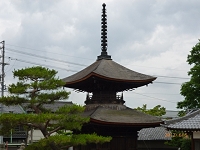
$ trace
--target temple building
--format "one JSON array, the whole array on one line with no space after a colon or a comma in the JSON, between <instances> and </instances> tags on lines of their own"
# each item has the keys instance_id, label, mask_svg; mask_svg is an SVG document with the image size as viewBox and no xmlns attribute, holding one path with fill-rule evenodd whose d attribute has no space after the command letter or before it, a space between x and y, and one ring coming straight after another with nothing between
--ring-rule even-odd
<instances>
[{"instance_id":1,"label":"temple building","mask_svg":"<svg viewBox=\"0 0 200 150\"><path fill-rule=\"evenodd\" d=\"M90 117L90 122L86 124L82 127L81 133L96 133L103 136L112 136L111 142L102 144L103 145L95 144L88 144L90 145L76 147L75 150L91 150L95 149L102 150L137 150L137 143L138 131L144 128L160 126L163 121L159 118L154 116L148 115L134 109L132 109L124 105L125 101L123 97L123 93L125 91L133 90L139 87L147 85L153 82L157 78L152 76L147 75L133 71L119 64L112 60L111 56L107 52L107 25L106 4L103 4L101 23L101 54L97 56L97 60L92 64L79 72L63 79L66 83L65 87L71 88L77 90L81 92L87 92L85 103L86 108L83 115ZM122 93L122 94L118 95L118 93Z\"/></svg>"},{"instance_id":2,"label":"temple building","mask_svg":"<svg viewBox=\"0 0 200 150\"><path fill-rule=\"evenodd\" d=\"M182 132L178 135L173 135L173 134L170 136L180 136L184 138L190 138L191 140L191 150L199 150L200 148L200 109L196 109L198 110L192 110L184 116L179 118L174 119L166 121L165 122L165 123L161 125L169 130L174 131L180 131Z\"/></svg>"}]
</instances>

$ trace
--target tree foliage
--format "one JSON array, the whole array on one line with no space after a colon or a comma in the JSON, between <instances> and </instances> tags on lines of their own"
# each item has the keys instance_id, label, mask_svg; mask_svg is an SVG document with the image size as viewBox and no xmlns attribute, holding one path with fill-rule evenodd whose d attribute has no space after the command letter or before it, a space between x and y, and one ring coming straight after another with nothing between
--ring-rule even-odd
<instances>
[{"instance_id":1,"label":"tree foliage","mask_svg":"<svg viewBox=\"0 0 200 150\"><path fill-rule=\"evenodd\" d=\"M145 104L141 107L137 107L136 109L150 115L157 116L161 116L166 114L166 108L162 107L160 106L162 105L158 105L151 109L147 109L147 104Z\"/></svg>"},{"instance_id":2,"label":"tree foliage","mask_svg":"<svg viewBox=\"0 0 200 150\"><path fill-rule=\"evenodd\" d=\"M173 138L169 141L165 142L166 145L168 145L179 148L182 150L191 150L191 139L189 138L181 137L175 136L177 137L171 137ZM178 131L173 131L176 132Z\"/></svg>"},{"instance_id":3,"label":"tree foliage","mask_svg":"<svg viewBox=\"0 0 200 150\"><path fill-rule=\"evenodd\" d=\"M82 135L78 135L70 134L66 135L66 130L80 130L83 124L88 122L90 118L86 118L81 115L84 110L84 107L77 105L66 105L57 109L53 113L51 109L45 108L45 104L53 104L57 101L62 100L66 100L69 96L70 93L64 90L63 87L65 83L60 79L56 77L57 71L42 67L39 66L13 71L14 78L18 78L18 83L9 85L8 89L9 95L0 98L0 103L1 103L7 106L16 105L21 105L25 110L29 109L34 113L24 113L20 114L10 113L1 114L0 119L0 126L1 124L0 134L5 134L10 133L11 130L18 126L22 126L26 129L30 129L34 128L39 130L43 133L44 138L37 143L28 146L26 149L36 150L37 149L60 150L75 145L91 143L101 143L110 141L112 139L109 137L102 137L95 134L89 135L86 134Z\"/></svg>"},{"instance_id":4,"label":"tree foliage","mask_svg":"<svg viewBox=\"0 0 200 150\"><path fill-rule=\"evenodd\" d=\"M182 96L183 95L185 99L177 104L177 108L184 109L189 109L200 108L200 39L199 42L194 46L190 52L190 53L187 58L187 61L189 65L192 65L192 67L188 73L189 76L191 76L190 81L186 82L182 84L180 92Z\"/></svg>"},{"instance_id":5,"label":"tree foliage","mask_svg":"<svg viewBox=\"0 0 200 150\"><path fill-rule=\"evenodd\" d=\"M70 147L70 146L85 145L91 143L101 143L108 142L112 139L110 137L106 138L102 136L98 136L95 134L85 134L73 135L68 135L58 134L60 135L55 135L50 137L46 139L43 139L38 142L31 145L31 147L28 146L26 149L27 150L33 150L33 148L36 149L44 150L48 150L52 148L52 143L56 143L57 146L61 148L59 149L66 149Z\"/></svg>"}]
</instances>

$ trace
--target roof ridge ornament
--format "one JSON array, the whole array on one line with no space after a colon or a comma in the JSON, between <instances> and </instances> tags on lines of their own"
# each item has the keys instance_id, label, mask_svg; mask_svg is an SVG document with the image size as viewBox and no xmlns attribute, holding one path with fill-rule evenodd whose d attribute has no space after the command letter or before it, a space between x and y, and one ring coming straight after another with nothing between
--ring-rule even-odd
<instances>
[{"instance_id":1,"label":"roof ridge ornament","mask_svg":"<svg viewBox=\"0 0 200 150\"><path fill-rule=\"evenodd\" d=\"M102 5L103 7L102 12L101 25L102 23L101 28L101 48L102 52L101 50L101 56L100 54L97 58L97 60L106 59L111 59L111 56L109 55L107 55L107 21L106 8L105 10L106 5L104 2Z\"/></svg>"}]
</instances>

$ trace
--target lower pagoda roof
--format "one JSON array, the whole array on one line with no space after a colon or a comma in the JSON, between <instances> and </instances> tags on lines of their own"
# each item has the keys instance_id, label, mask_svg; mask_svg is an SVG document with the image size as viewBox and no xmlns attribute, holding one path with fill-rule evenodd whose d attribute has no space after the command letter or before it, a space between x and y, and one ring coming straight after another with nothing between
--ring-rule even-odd
<instances>
[{"instance_id":1,"label":"lower pagoda roof","mask_svg":"<svg viewBox=\"0 0 200 150\"><path fill-rule=\"evenodd\" d=\"M162 122L161 118L149 115L135 109L132 109L124 105L114 104L104 104L98 105L93 104L89 105L85 105L86 109L83 115L89 117L90 117L90 122L91 122L104 125L117 125L141 127L151 127L160 126L160 125L163 121Z\"/></svg>"},{"instance_id":2,"label":"lower pagoda roof","mask_svg":"<svg viewBox=\"0 0 200 150\"><path fill-rule=\"evenodd\" d=\"M116 87L116 91L123 91L128 89L135 88L146 85L150 83L156 79L156 77L151 76L136 72L129 69L115 62L110 59L100 59L102 60L98 60L92 64L81 71L75 74L65 78L62 80L67 83L66 84L65 86L71 88L77 89L81 91L93 92L93 89L89 89L89 86L83 86L85 85L94 84L95 80L100 80L104 82L112 82L113 86L119 86L119 88Z\"/></svg>"}]
</instances>

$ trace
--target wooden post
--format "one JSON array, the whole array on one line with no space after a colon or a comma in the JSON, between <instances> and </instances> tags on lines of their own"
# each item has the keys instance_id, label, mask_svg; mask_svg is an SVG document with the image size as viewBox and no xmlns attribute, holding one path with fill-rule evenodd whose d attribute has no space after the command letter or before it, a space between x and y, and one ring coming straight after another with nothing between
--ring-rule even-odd
<instances>
[{"instance_id":1,"label":"wooden post","mask_svg":"<svg viewBox=\"0 0 200 150\"><path fill-rule=\"evenodd\" d=\"M0 150L5 150L5 142L4 144L0 144Z\"/></svg>"},{"instance_id":2,"label":"wooden post","mask_svg":"<svg viewBox=\"0 0 200 150\"><path fill-rule=\"evenodd\" d=\"M193 137L193 132L190 132L191 138L191 150L195 150L195 143Z\"/></svg>"}]
</instances>

